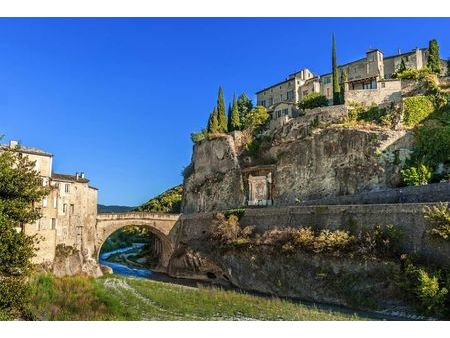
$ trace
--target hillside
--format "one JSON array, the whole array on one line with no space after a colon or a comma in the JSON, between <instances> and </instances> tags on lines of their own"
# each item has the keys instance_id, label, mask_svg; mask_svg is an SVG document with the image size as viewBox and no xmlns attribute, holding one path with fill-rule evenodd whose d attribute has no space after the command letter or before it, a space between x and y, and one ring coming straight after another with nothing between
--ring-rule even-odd
<instances>
[{"instance_id":1,"label":"hillside","mask_svg":"<svg viewBox=\"0 0 450 338\"><path fill-rule=\"evenodd\" d=\"M135 209L135 210L140 211L154 212L171 213L180 213L183 187L182 185L178 185L165 191L159 195L151 199L147 202Z\"/></svg>"},{"instance_id":2,"label":"hillside","mask_svg":"<svg viewBox=\"0 0 450 338\"><path fill-rule=\"evenodd\" d=\"M105 205L99 204L98 203L97 208L98 213L118 213L127 212L135 209L135 207L126 206L112 205Z\"/></svg>"}]
</instances>

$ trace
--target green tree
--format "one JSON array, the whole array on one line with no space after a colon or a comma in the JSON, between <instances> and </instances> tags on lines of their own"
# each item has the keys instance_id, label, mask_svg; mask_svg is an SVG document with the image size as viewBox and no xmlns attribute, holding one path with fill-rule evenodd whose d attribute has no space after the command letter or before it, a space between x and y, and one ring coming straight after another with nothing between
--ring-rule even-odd
<instances>
[{"instance_id":1,"label":"green tree","mask_svg":"<svg viewBox=\"0 0 450 338\"><path fill-rule=\"evenodd\" d=\"M428 184L428 183L432 176L431 172L427 166L423 164L419 164L417 168L416 167L412 167L405 169L400 172L404 183L409 186L415 186L424 185Z\"/></svg>"},{"instance_id":2,"label":"green tree","mask_svg":"<svg viewBox=\"0 0 450 338\"><path fill-rule=\"evenodd\" d=\"M336 50L335 37L333 32L332 39L332 70L333 90L333 105L337 105L341 103L340 99L340 88L339 84L338 71L336 57Z\"/></svg>"},{"instance_id":3,"label":"green tree","mask_svg":"<svg viewBox=\"0 0 450 338\"><path fill-rule=\"evenodd\" d=\"M450 58L448 59L447 60L447 76L450 76Z\"/></svg>"},{"instance_id":4,"label":"green tree","mask_svg":"<svg viewBox=\"0 0 450 338\"><path fill-rule=\"evenodd\" d=\"M345 69L342 69L341 73L340 86L340 102L342 105L345 101L345 84L348 80L348 75Z\"/></svg>"},{"instance_id":5,"label":"green tree","mask_svg":"<svg viewBox=\"0 0 450 338\"><path fill-rule=\"evenodd\" d=\"M218 117L217 107L214 107L213 111L211 113L208 121L207 132L210 133L217 133L219 132L219 128Z\"/></svg>"},{"instance_id":6,"label":"green tree","mask_svg":"<svg viewBox=\"0 0 450 338\"><path fill-rule=\"evenodd\" d=\"M401 73L407 70L406 63L405 64L405 60L402 56L401 61L401 62L397 72L400 73Z\"/></svg>"},{"instance_id":7,"label":"green tree","mask_svg":"<svg viewBox=\"0 0 450 338\"><path fill-rule=\"evenodd\" d=\"M318 93L313 92L305 96L298 104L299 109L303 110L316 108L319 107L328 106L328 100L325 96L321 95Z\"/></svg>"},{"instance_id":8,"label":"green tree","mask_svg":"<svg viewBox=\"0 0 450 338\"><path fill-rule=\"evenodd\" d=\"M429 51L427 66L431 71L437 74L439 74L441 69L441 61L440 56L439 47L438 43L436 39L433 39L429 41L429 46L428 53Z\"/></svg>"},{"instance_id":9,"label":"green tree","mask_svg":"<svg viewBox=\"0 0 450 338\"><path fill-rule=\"evenodd\" d=\"M240 130L241 126L239 115L239 113L237 103L235 96L233 96L233 103L230 109L230 111L228 119L228 131L231 131Z\"/></svg>"},{"instance_id":10,"label":"green tree","mask_svg":"<svg viewBox=\"0 0 450 338\"><path fill-rule=\"evenodd\" d=\"M0 316L2 312L12 318L25 317L29 293L29 287L27 280L32 270L31 258L35 255L37 240L35 236L26 235L23 230L24 224L31 224L41 217L39 211L34 206L48 194L48 190L42 186L41 180L38 174L34 169L34 162L29 161L27 157L15 149L3 149L0 153Z\"/></svg>"},{"instance_id":11,"label":"green tree","mask_svg":"<svg viewBox=\"0 0 450 338\"><path fill-rule=\"evenodd\" d=\"M225 104L223 95L223 91L220 85L219 87L217 103L217 110L218 130L219 132L226 133L228 128L227 127L227 120L225 108Z\"/></svg>"},{"instance_id":12,"label":"green tree","mask_svg":"<svg viewBox=\"0 0 450 338\"><path fill-rule=\"evenodd\" d=\"M243 123L247 114L253 109L253 103L245 93L243 93L238 97L237 101L237 105L241 127L243 127Z\"/></svg>"},{"instance_id":13,"label":"green tree","mask_svg":"<svg viewBox=\"0 0 450 338\"><path fill-rule=\"evenodd\" d=\"M245 129L247 129L253 132L254 131L266 123L269 118L269 115L266 108L262 106L257 106L251 110L246 116L244 121Z\"/></svg>"}]
</instances>

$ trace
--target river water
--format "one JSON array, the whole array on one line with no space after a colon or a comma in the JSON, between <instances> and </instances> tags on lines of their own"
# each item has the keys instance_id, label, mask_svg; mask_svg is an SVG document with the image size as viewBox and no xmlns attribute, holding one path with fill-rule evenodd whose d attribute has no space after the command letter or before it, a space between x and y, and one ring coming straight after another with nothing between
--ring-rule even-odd
<instances>
[{"instance_id":1,"label":"river water","mask_svg":"<svg viewBox=\"0 0 450 338\"><path fill-rule=\"evenodd\" d=\"M108 261L107 258L114 254L120 253L124 253L146 245L142 243L134 243L132 246L119 249L100 254L99 260L100 264L111 267L114 274L131 277L136 277L149 278L153 275L153 271L149 269L141 268L135 268L122 264Z\"/></svg>"}]
</instances>

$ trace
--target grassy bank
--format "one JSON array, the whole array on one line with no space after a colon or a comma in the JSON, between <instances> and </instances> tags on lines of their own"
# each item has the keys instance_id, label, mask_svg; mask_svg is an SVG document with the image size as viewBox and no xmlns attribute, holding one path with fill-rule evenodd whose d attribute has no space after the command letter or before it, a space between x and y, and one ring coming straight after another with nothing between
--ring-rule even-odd
<instances>
[{"instance_id":1,"label":"grassy bank","mask_svg":"<svg viewBox=\"0 0 450 338\"><path fill-rule=\"evenodd\" d=\"M366 319L352 315L316 309L282 300L262 298L230 291L207 288L193 288L147 280L109 276L97 279L79 276L73 277L56 278L49 275L37 275L33 281L33 292L31 306L31 312L36 320L349 320Z\"/></svg>"}]
</instances>

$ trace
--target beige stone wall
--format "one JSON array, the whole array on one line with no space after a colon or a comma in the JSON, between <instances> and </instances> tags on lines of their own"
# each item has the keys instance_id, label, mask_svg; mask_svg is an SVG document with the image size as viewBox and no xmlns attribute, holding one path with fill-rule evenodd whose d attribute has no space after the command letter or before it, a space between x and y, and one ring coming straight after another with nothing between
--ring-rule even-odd
<instances>
[{"instance_id":1,"label":"beige stone wall","mask_svg":"<svg viewBox=\"0 0 450 338\"><path fill-rule=\"evenodd\" d=\"M35 170L39 172L40 176L45 177L50 177L52 172L52 156L34 154L24 153L22 154L26 157L31 161L35 162Z\"/></svg>"},{"instance_id":2,"label":"beige stone wall","mask_svg":"<svg viewBox=\"0 0 450 338\"><path fill-rule=\"evenodd\" d=\"M379 81L377 84L377 89L346 90L345 95L345 100L346 104L353 102L358 102L368 106L373 103L378 104L384 104L392 102L397 102L401 101L402 91L401 84L401 80L392 80L388 81Z\"/></svg>"},{"instance_id":3,"label":"beige stone wall","mask_svg":"<svg viewBox=\"0 0 450 338\"><path fill-rule=\"evenodd\" d=\"M295 80L294 78L290 80L269 88L257 94L257 104L265 106L267 108L272 106L283 101L295 101ZM288 99L288 93L292 93L292 98Z\"/></svg>"}]
</instances>

